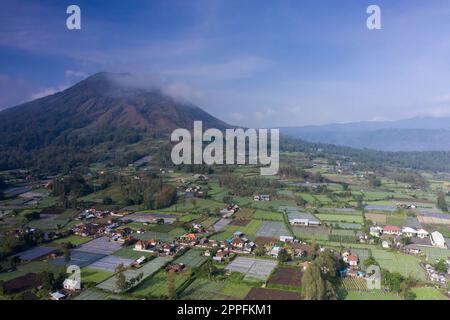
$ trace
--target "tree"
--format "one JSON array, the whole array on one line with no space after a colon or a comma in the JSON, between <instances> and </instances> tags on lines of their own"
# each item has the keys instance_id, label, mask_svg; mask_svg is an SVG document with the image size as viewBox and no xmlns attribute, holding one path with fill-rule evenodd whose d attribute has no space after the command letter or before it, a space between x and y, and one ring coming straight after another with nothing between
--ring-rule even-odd
<instances>
[{"instance_id":1,"label":"tree","mask_svg":"<svg viewBox=\"0 0 450 320\"><path fill-rule=\"evenodd\" d=\"M400 273L396 272L392 273L386 270L384 272L383 281L384 279L384 284L392 291L397 293L398 294L405 290L405 289L402 285L405 279L403 277Z\"/></svg>"},{"instance_id":2,"label":"tree","mask_svg":"<svg viewBox=\"0 0 450 320\"><path fill-rule=\"evenodd\" d=\"M441 260L434 265L435 270L441 273L447 273L447 266L446 261L441 259Z\"/></svg>"},{"instance_id":3,"label":"tree","mask_svg":"<svg viewBox=\"0 0 450 320\"><path fill-rule=\"evenodd\" d=\"M311 244L311 249L309 253L307 258L312 261L313 260L316 258L319 247L316 241L317 240L313 240Z\"/></svg>"},{"instance_id":4,"label":"tree","mask_svg":"<svg viewBox=\"0 0 450 320\"><path fill-rule=\"evenodd\" d=\"M437 201L437 207L443 211L446 212L448 211L448 205L445 198L445 193L441 192L438 194Z\"/></svg>"},{"instance_id":5,"label":"tree","mask_svg":"<svg viewBox=\"0 0 450 320\"><path fill-rule=\"evenodd\" d=\"M289 254L285 249L281 249L278 254L278 258L277 256L278 261L283 263L284 262L290 261L291 257Z\"/></svg>"},{"instance_id":6,"label":"tree","mask_svg":"<svg viewBox=\"0 0 450 320\"><path fill-rule=\"evenodd\" d=\"M378 263L373 256L371 256L367 258L363 263L366 268L372 265L378 265Z\"/></svg>"},{"instance_id":7,"label":"tree","mask_svg":"<svg viewBox=\"0 0 450 320\"><path fill-rule=\"evenodd\" d=\"M124 274L125 268L123 264L119 264L116 268L115 270L116 274L116 286L120 293L121 292L125 292L128 288L128 284L126 278Z\"/></svg>"},{"instance_id":8,"label":"tree","mask_svg":"<svg viewBox=\"0 0 450 320\"><path fill-rule=\"evenodd\" d=\"M333 281L336 279L337 271L337 266L338 262L332 251L330 249L326 249L325 251L320 254L317 258L315 262L319 265L324 275L326 280Z\"/></svg>"},{"instance_id":9,"label":"tree","mask_svg":"<svg viewBox=\"0 0 450 320\"><path fill-rule=\"evenodd\" d=\"M361 195L357 195L355 198L357 202L357 206L356 204L357 209L364 209L363 196Z\"/></svg>"},{"instance_id":10,"label":"tree","mask_svg":"<svg viewBox=\"0 0 450 320\"><path fill-rule=\"evenodd\" d=\"M0 296L4 295L6 293L5 282L2 280L0 280Z\"/></svg>"},{"instance_id":11,"label":"tree","mask_svg":"<svg viewBox=\"0 0 450 320\"><path fill-rule=\"evenodd\" d=\"M106 205L111 205L113 202L112 198L107 196L108 197L104 197L102 201L103 204Z\"/></svg>"},{"instance_id":12,"label":"tree","mask_svg":"<svg viewBox=\"0 0 450 320\"><path fill-rule=\"evenodd\" d=\"M368 177L369 183L371 186L376 187L380 187L382 183L381 180L374 175L369 175Z\"/></svg>"},{"instance_id":13,"label":"tree","mask_svg":"<svg viewBox=\"0 0 450 320\"><path fill-rule=\"evenodd\" d=\"M211 281L211 279L214 275L216 271L216 269L214 265L213 260L210 258L206 261L205 266L205 267L207 271L208 277Z\"/></svg>"},{"instance_id":14,"label":"tree","mask_svg":"<svg viewBox=\"0 0 450 320\"><path fill-rule=\"evenodd\" d=\"M177 299L177 295L175 285L175 273L171 271L170 270L167 274L167 278L168 284L167 289L167 293L169 300L175 300Z\"/></svg>"},{"instance_id":15,"label":"tree","mask_svg":"<svg viewBox=\"0 0 450 320\"><path fill-rule=\"evenodd\" d=\"M42 287L47 290L50 291L54 289L54 285L55 281L54 275L52 272L45 270L39 276L39 278L42 283Z\"/></svg>"},{"instance_id":16,"label":"tree","mask_svg":"<svg viewBox=\"0 0 450 320\"><path fill-rule=\"evenodd\" d=\"M71 253L70 249L72 246L72 244L70 243L65 243L62 248L64 259L65 264L66 266L70 263L71 259Z\"/></svg>"},{"instance_id":17,"label":"tree","mask_svg":"<svg viewBox=\"0 0 450 320\"><path fill-rule=\"evenodd\" d=\"M261 256L265 255L265 253L266 251L264 246L259 246L256 250L255 252L256 256Z\"/></svg>"},{"instance_id":18,"label":"tree","mask_svg":"<svg viewBox=\"0 0 450 320\"><path fill-rule=\"evenodd\" d=\"M404 295L405 300L415 300L417 296L416 295L413 291L409 290L407 290Z\"/></svg>"},{"instance_id":19,"label":"tree","mask_svg":"<svg viewBox=\"0 0 450 320\"><path fill-rule=\"evenodd\" d=\"M308 300L321 300L325 299L326 293L326 284L322 276L320 267L315 263L311 263L304 273L302 277L302 283L304 287L305 297Z\"/></svg>"}]
</instances>

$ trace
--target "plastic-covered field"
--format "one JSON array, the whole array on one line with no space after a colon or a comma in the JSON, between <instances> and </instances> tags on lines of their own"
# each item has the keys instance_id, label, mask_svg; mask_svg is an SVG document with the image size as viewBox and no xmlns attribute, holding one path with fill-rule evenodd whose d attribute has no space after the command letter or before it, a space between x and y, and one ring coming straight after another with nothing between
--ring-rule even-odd
<instances>
[{"instance_id":1,"label":"plastic-covered field","mask_svg":"<svg viewBox=\"0 0 450 320\"><path fill-rule=\"evenodd\" d=\"M122 257L112 256L106 256L96 261L87 267L97 269L99 269L107 271L114 272L117 266L118 266L123 263L124 267L126 267L130 266L134 261L133 259L121 258Z\"/></svg>"},{"instance_id":2,"label":"plastic-covered field","mask_svg":"<svg viewBox=\"0 0 450 320\"><path fill-rule=\"evenodd\" d=\"M214 229L217 233L217 231L220 231L232 221L229 219L227 219L223 218L225 219L221 219L214 225Z\"/></svg>"},{"instance_id":3,"label":"plastic-covered field","mask_svg":"<svg viewBox=\"0 0 450 320\"><path fill-rule=\"evenodd\" d=\"M73 250L74 251L79 251L92 253L105 255L109 255L113 253L121 248L121 243L119 242L110 241L109 237L104 236L106 237L100 237L88 242Z\"/></svg>"},{"instance_id":4,"label":"plastic-covered field","mask_svg":"<svg viewBox=\"0 0 450 320\"><path fill-rule=\"evenodd\" d=\"M260 228L256 233L257 238L258 237L271 237L278 238L281 236L289 236L289 233L283 222L279 222L267 221L263 223L263 224Z\"/></svg>"},{"instance_id":5,"label":"plastic-covered field","mask_svg":"<svg viewBox=\"0 0 450 320\"><path fill-rule=\"evenodd\" d=\"M27 261L35 260L50 254L55 251L58 250L54 247L49 247L39 246L22 252L16 255L22 260L29 260Z\"/></svg>"},{"instance_id":6,"label":"plastic-covered field","mask_svg":"<svg viewBox=\"0 0 450 320\"><path fill-rule=\"evenodd\" d=\"M172 260L172 257L157 257L144 265L140 268L136 269L131 269L124 272L126 279L129 280L136 277L141 273L143 273L143 279L144 279L152 275ZM116 284L117 278L114 276L96 286L99 288L112 292L117 292Z\"/></svg>"},{"instance_id":7,"label":"plastic-covered field","mask_svg":"<svg viewBox=\"0 0 450 320\"><path fill-rule=\"evenodd\" d=\"M72 251L71 254L71 259L69 263L67 265L76 265L80 267L81 268L85 267L106 256L102 254L101 254L79 251ZM62 266L66 265L65 261L64 262L64 257L61 256L51 261L51 263L58 266Z\"/></svg>"},{"instance_id":8,"label":"plastic-covered field","mask_svg":"<svg viewBox=\"0 0 450 320\"><path fill-rule=\"evenodd\" d=\"M224 270L231 271L239 272L245 274L245 279L250 280L266 280L269 276L278 263L275 261L268 260L243 257L238 257L230 263Z\"/></svg>"}]
</instances>

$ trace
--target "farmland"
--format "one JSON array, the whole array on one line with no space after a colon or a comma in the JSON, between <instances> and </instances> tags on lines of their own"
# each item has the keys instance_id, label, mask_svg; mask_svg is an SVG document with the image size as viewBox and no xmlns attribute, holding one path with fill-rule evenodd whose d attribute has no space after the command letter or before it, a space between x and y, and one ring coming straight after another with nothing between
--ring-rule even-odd
<instances>
[{"instance_id":1,"label":"farmland","mask_svg":"<svg viewBox=\"0 0 450 320\"><path fill-rule=\"evenodd\" d=\"M245 300L300 300L301 298L300 294L295 292L275 289L256 288L252 288L245 298Z\"/></svg>"},{"instance_id":2,"label":"farmland","mask_svg":"<svg viewBox=\"0 0 450 320\"><path fill-rule=\"evenodd\" d=\"M420 263L419 259L413 256L408 255L400 253L391 252L379 249L372 249L372 255L380 265L380 267L388 270L391 272L398 272L406 277L411 276L419 280L425 280L424 270L420 267L419 263Z\"/></svg>"},{"instance_id":3,"label":"farmland","mask_svg":"<svg viewBox=\"0 0 450 320\"><path fill-rule=\"evenodd\" d=\"M368 233L373 222L382 228L389 224L402 228L406 226L441 232L446 238L450 233L449 226L442 222L447 214L436 212L435 193L440 187L439 180L432 180L432 188L412 190L382 175L380 187L372 186L362 172L338 173L331 169L327 159L305 158L304 154L292 152L288 157L300 165L306 164L299 178L288 176L260 177L255 168L241 165L223 173L217 168L202 181L198 181L198 175L176 169L171 172L159 173L157 169L147 176L148 182L157 177L176 191L173 201L157 209L151 198L125 199L124 194L130 191L112 182L100 191L93 192L80 198L90 202L84 206L94 208L93 213L112 210L110 214L87 218L80 214L86 209L67 209L60 204L50 208L42 207L20 209L16 215L5 213L3 230L25 226L35 226L46 233L49 239L39 239L39 243L25 247L16 254L24 261L10 259L1 262L0 280L13 280L20 284L25 278L48 271L58 275L68 263L81 267L82 291L69 297L82 300L123 299L169 299L168 270L172 270L177 298L181 300L238 300L249 299L276 300L305 299L307 282L302 279L306 270L326 252L331 252L337 271L333 284L340 299L355 300L396 300L405 298L403 293L392 293L386 288L368 291L365 275L367 259L372 256L382 269L399 273L404 277L413 276L417 281L409 291L416 294L416 299L442 299L444 290L434 288L423 267L448 257L450 250L433 246L428 238L407 240L391 235L382 235L377 239ZM128 188L141 182L136 177L146 177L146 172L140 168L114 168L109 174L118 174ZM402 246L413 240L424 254L406 254ZM119 291L117 268L122 264L127 287ZM197 187L208 193L201 195L191 194L187 196L187 190ZM358 258L354 266L342 259L350 253ZM270 194L270 201L254 201L254 195ZM303 182L313 177L325 182ZM35 209L43 212L41 217L33 217ZM93 231L86 228L79 232L79 225L92 227ZM94 173L96 186L102 178ZM421 206L412 210L406 207L416 204ZM237 204L240 208L230 215L231 210ZM75 246L69 249L62 244L71 243ZM423 215L422 208L433 211ZM424 219L431 220L432 224L424 223ZM321 176L310 176L312 172Z\"/></svg>"},{"instance_id":4,"label":"farmland","mask_svg":"<svg viewBox=\"0 0 450 320\"><path fill-rule=\"evenodd\" d=\"M142 298L162 298L167 297L168 288L167 285L167 273L165 270L161 270L152 276L142 281L139 285L132 289L131 294L137 297ZM189 271L183 271L185 272L175 274L174 277L175 289L180 288L185 282L189 280Z\"/></svg>"},{"instance_id":5,"label":"farmland","mask_svg":"<svg viewBox=\"0 0 450 320\"><path fill-rule=\"evenodd\" d=\"M302 274L300 270L298 268L286 267L279 267L271 276L268 282L269 286L271 285L275 285L275 286L279 285L289 287L296 287L296 288L300 287L301 283L301 278Z\"/></svg>"},{"instance_id":6,"label":"farmland","mask_svg":"<svg viewBox=\"0 0 450 320\"><path fill-rule=\"evenodd\" d=\"M186 252L174 261L174 263L181 263L194 268L199 267L208 259L203 255L203 251L199 250L191 249Z\"/></svg>"},{"instance_id":7,"label":"farmland","mask_svg":"<svg viewBox=\"0 0 450 320\"><path fill-rule=\"evenodd\" d=\"M350 215L344 214L346 215L340 214L319 214L315 215L321 220L326 221L338 222L355 223L359 223L359 224L363 223L363 219L361 215Z\"/></svg>"}]
</instances>

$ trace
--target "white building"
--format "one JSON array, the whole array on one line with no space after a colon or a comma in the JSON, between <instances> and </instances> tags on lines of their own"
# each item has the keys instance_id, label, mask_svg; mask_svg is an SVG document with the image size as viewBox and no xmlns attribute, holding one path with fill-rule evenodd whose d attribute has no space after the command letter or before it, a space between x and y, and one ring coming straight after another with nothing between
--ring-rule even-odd
<instances>
[{"instance_id":1,"label":"white building","mask_svg":"<svg viewBox=\"0 0 450 320\"><path fill-rule=\"evenodd\" d=\"M281 236L279 237L280 241L285 242L292 242L294 241L294 237L292 236Z\"/></svg>"},{"instance_id":2,"label":"white building","mask_svg":"<svg viewBox=\"0 0 450 320\"><path fill-rule=\"evenodd\" d=\"M438 247L442 248L446 248L447 247L446 242L443 236L440 232L436 231L432 232L430 237L432 245Z\"/></svg>"},{"instance_id":3,"label":"white building","mask_svg":"<svg viewBox=\"0 0 450 320\"><path fill-rule=\"evenodd\" d=\"M54 292L50 294L51 299L54 300L61 300L65 298L66 296L63 294L57 291L58 292Z\"/></svg>"},{"instance_id":4,"label":"white building","mask_svg":"<svg viewBox=\"0 0 450 320\"><path fill-rule=\"evenodd\" d=\"M379 226L372 226L371 228L370 226L370 230L369 232L371 236L376 237L380 237L381 234L383 230L383 228Z\"/></svg>"},{"instance_id":5,"label":"white building","mask_svg":"<svg viewBox=\"0 0 450 320\"><path fill-rule=\"evenodd\" d=\"M413 229L415 228L407 227L403 227L402 230L402 234L407 237L415 237L417 234L417 230Z\"/></svg>"},{"instance_id":6,"label":"white building","mask_svg":"<svg viewBox=\"0 0 450 320\"><path fill-rule=\"evenodd\" d=\"M429 236L429 234L426 230L422 229L419 229L417 232L417 236L422 239L423 239Z\"/></svg>"}]
</instances>

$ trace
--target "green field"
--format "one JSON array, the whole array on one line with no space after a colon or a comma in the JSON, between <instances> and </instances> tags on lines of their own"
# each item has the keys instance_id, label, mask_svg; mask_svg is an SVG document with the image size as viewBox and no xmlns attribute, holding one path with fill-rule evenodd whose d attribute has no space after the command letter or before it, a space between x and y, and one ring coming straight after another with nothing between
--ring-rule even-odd
<instances>
[{"instance_id":1,"label":"green field","mask_svg":"<svg viewBox=\"0 0 450 320\"><path fill-rule=\"evenodd\" d=\"M276 212L266 211L258 209L253 216L253 218L258 220L277 221L283 221L283 214L279 212Z\"/></svg>"},{"instance_id":2,"label":"green field","mask_svg":"<svg viewBox=\"0 0 450 320\"><path fill-rule=\"evenodd\" d=\"M448 299L442 292L435 288L431 287L424 287L420 288L413 288L412 290L416 295L416 300L448 300Z\"/></svg>"},{"instance_id":3,"label":"green field","mask_svg":"<svg viewBox=\"0 0 450 320\"><path fill-rule=\"evenodd\" d=\"M331 221L351 223L357 223L362 224L363 222L363 217L360 215L339 214L338 214L316 214L316 217L324 221Z\"/></svg>"},{"instance_id":4,"label":"green field","mask_svg":"<svg viewBox=\"0 0 450 320\"><path fill-rule=\"evenodd\" d=\"M203 255L203 251L194 249L190 249L182 255L175 260L174 263L182 263L188 266L193 267L198 267L202 265L207 259L208 258Z\"/></svg>"},{"instance_id":5,"label":"green field","mask_svg":"<svg viewBox=\"0 0 450 320\"><path fill-rule=\"evenodd\" d=\"M139 285L132 289L131 294L136 296L140 298L163 298L167 297L168 287L167 273L164 269L157 272L157 273L141 282ZM190 277L190 272L185 270L184 272L175 274L174 277L175 288L177 289L185 283Z\"/></svg>"},{"instance_id":6,"label":"green field","mask_svg":"<svg viewBox=\"0 0 450 320\"><path fill-rule=\"evenodd\" d=\"M384 293L383 291L379 290L374 290L372 291L348 291L347 296L346 294L345 300L403 300L403 298L393 293Z\"/></svg>"},{"instance_id":7,"label":"green field","mask_svg":"<svg viewBox=\"0 0 450 320\"><path fill-rule=\"evenodd\" d=\"M450 256L450 249L440 248L425 246L420 246L420 248L424 253L428 261L433 262L437 260L446 259Z\"/></svg>"},{"instance_id":8,"label":"green field","mask_svg":"<svg viewBox=\"0 0 450 320\"><path fill-rule=\"evenodd\" d=\"M355 231L351 230L341 229L332 229L331 234L333 235L346 236L350 236L354 237L355 235Z\"/></svg>"},{"instance_id":9,"label":"green field","mask_svg":"<svg viewBox=\"0 0 450 320\"><path fill-rule=\"evenodd\" d=\"M93 193L90 194L79 199L79 200L84 201L102 202L103 198L108 197L110 197L113 201L113 203L120 203L124 201L124 198L123 193L120 187L118 186L113 186L97 192Z\"/></svg>"},{"instance_id":10,"label":"green field","mask_svg":"<svg viewBox=\"0 0 450 320\"><path fill-rule=\"evenodd\" d=\"M301 239L316 240L321 240L325 241L329 239L329 236L330 232L328 228L321 226L323 227L292 227L293 232L295 236Z\"/></svg>"},{"instance_id":11,"label":"green field","mask_svg":"<svg viewBox=\"0 0 450 320\"><path fill-rule=\"evenodd\" d=\"M96 284L97 284L104 281L114 275L112 274L114 273L110 272L96 269L92 269L87 267L86 268L82 268L81 273L81 279L82 283L87 282L92 282Z\"/></svg>"},{"instance_id":12,"label":"green field","mask_svg":"<svg viewBox=\"0 0 450 320\"><path fill-rule=\"evenodd\" d=\"M219 217L208 217L208 218L202 221L201 224L202 225L206 228L209 228L215 224L219 219Z\"/></svg>"},{"instance_id":13,"label":"green field","mask_svg":"<svg viewBox=\"0 0 450 320\"><path fill-rule=\"evenodd\" d=\"M113 253L114 256L131 259L138 259L143 256L148 257L152 257L156 254L145 252L135 251L133 250L134 246L130 246L126 247L123 247Z\"/></svg>"},{"instance_id":14,"label":"green field","mask_svg":"<svg viewBox=\"0 0 450 320\"><path fill-rule=\"evenodd\" d=\"M411 276L419 280L423 281L427 280L424 271L420 265L420 261L417 257L401 253L395 252L379 249L372 249L372 255L380 265L380 267L386 269L391 272L397 272L401 274L406 277Z\"/></svg>"},{"instance_id":15,"label":"green field","mask_svg":"<svg viewBox=\"0 0 450 320\"><path fill-rule=\"evenodd\" d=\"M53 244L61 244L70 242L72 244L76 246L86 243L92 240L92 238L90 237L84 237L75 235L71 235L66 237L58 239L57 239L51 242L50 245Z\"/></svg>"},{"instance_id":16,"label":"green field","mask_svg":"<svg viewBox=\"0 0 450 320\"><path fill-rule=\"evenodd\" d=\"M230 233L234 233L236 231L240 231L244 233L246 237L250 239L250 240L254 240L255 236L255 234L259 229L263 223L263 221L259 220L252 220L245 226L241 226L227 225L224 230L225 231Z\"/></svg>"},{"instance_id":17,"label":"green field","mask_svg":"<svg viewBox=\"0 0 450 320\"><path fill-rule=\"evenodd\" d=\"M15 271L9 272L4 272L0 273L0 280L7 281L18 277L23 276L29 273L38 273L49 270L52 271L58 270L58 267L55 266L51 264L40 261L34 261L21 265L19 265Z\"/></svg>"},{"instance_id":18,"label":"green field","mask_svg":"<svg viewBox=\"0 0 450 320\"><path fill-rule=\"evenodd\" d=\"M186 214L184 215L183 215L178 219L182 222L190 222L194 220L198 219L202 216L199 214Z\"/></svg>"},{"instance_id":19,"label":"green field","mask_svg":"<svg viewBox=\"0 0 450 320\"><path fill-rule=\"evenodd\" d=\"M397 215L389 216L388 214L387 219L387 224L392 225L398 226L401 227L405 225L406 223L406 216Z\"/></svg>"},{"instance_id":20,"label":"green field","mask_svg":"<svg viewBox=\"0 0 450 320\"><path fill-rule=\"evenodd\" d=\"M228 281L213 281L203 278L199 278L194 281L183 291L181 295L181 299L190 300L216 300L243 299L248 293L252 287L244 283L236 283Z\"/></svg>"}]
</instances>

